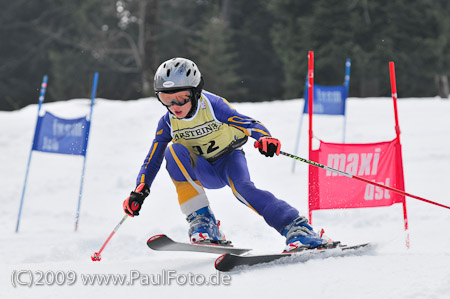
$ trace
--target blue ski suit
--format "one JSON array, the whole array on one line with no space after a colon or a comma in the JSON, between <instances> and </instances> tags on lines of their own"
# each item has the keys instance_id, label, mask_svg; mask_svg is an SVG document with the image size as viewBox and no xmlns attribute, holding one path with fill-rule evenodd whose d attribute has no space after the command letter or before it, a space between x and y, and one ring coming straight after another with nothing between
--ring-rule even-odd
<instances>
[{"instance_id":1,"label":"blue ski suit","mask_svg":"<svg viewBox=\"0 0 450 299\"><path fill-rule=\"evenodd\" d=\"M283 228L299 216L299 212L287 203L275 197L272 193L256 188L250 177L245 156L242 147L250 136L257 140L263 136L270 136L269 132L260 122L239 113L224 99L211 93L203 91L198 103L196 111L192 117L180 119L168 112L160 119L152 145L138 175L137 184L144 183L151 185L160 168L162 161L166 160L166 167L175 185L181 210L186 215L210 205L204 189L218 189L228 185L237 199L263 217L267 223L281 233Z\"/></svg>"}]
</instances>

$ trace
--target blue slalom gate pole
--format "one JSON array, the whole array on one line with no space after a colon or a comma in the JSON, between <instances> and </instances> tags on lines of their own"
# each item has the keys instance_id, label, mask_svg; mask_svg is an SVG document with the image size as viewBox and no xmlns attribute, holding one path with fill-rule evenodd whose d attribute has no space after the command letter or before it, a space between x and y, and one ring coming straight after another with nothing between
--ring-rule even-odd
<instances>
[{"instance_id":1,"label":"blue slalom gate pole","mask_svg":"<svg viewBox=\"0 0 450 299\"><path fill-rule=\"evenodd\" d=\"M34 136L33 138L32 145L30 150L26 171L25 178L20 204L17 221L16 228L15 232L18 233L19 229L20 222L24 199L25 194L26 190L27 182L32 156L34 141ZM39 119L40 112L44 101L46 89L47 88L48 76L44 74L43 80L41 84L40 96L39 97L38 108L37 119ZM36 121L35 134L36 136L37 123Z\"/></svg>"},{"instance_id":2,"label":"blue slalom gate pole","mask_svg":"<svg viewBox=\"0 0 450 299\"><path fill-rule=\"evenodd\" d=\"M347 96L345 100L346 102L348 98L349 88L350 77L351 61L349 57L346 61L346 68L344 84L346 91ZM345 143L346 135L346 104L345 102L344 111L344 115L343 134L343 142L341 143Z\"/></svg>"},{"instance_id":3,"label":"blue slalom gate pole","mask_svg":"<svg viewBox=\"0 0 450 299\"><path fill-rule=\"evenodd\" d=\"M87 130L86 137L86 142L84 154L82 173L80 187L78 200L78 204L75 219L75 229L73 230L77 231L79 222L81 204L83 188L84 184L84 180L86 164L87 148L88 146L89 136L91 124L93 112L94 103L96 95L97 88L98 82L98 73L97 71L94 75L93 82L91 98L91 102L89 116L89 126Z\"/></svg>"}]
</instances>

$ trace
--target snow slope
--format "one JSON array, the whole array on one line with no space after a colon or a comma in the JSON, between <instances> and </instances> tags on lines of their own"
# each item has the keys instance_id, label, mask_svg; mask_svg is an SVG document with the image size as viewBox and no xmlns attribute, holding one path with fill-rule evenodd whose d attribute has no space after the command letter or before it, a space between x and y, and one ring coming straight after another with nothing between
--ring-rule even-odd
<instances>
[{"instance_id":1,"label":"snow slope","mask_svg":"<svg viewBox=\"0 0 450 299\"><path fill-rule=\"evenodd\" d=\"M363 255L318 259L286 265L263 266L232 273L224 281L230 285L181 285L188 275L204 276L217 275L213 265L216 255L156 252L147 249L146 240L154 234L165 233L178 240L187 240L187 224L178 206L174 188L163 164L139 217L127 219L103 252L101 262L91 262L90 255L97 251L123 216L122 202L134 186L137 173L152 141L158 119L166 110L153 98L126 102L97 100L94 111L88 155L79 231L73 232L82 163L82 158L34 152L19 233L14 233L28 156L36 120L37 104L18 111L0 113L0 203L3 208L0 220L0 298L180 298L273 298L277 296L303 298L450 298L450 211L413 199L407 199L410 225L411 249L406 249L401 205L382 208L314 212L313 225L317 228L324 228L329 236L349 244L369 241L376 242L377 247ZM398 104L402 138L406 191L450 206L448 170L450 166L450 101L435 99L401 99ZM227 236L237 246L254 248L254 253L280 252L284 246L284 239L252 211L237 201L228 188L207 191L213 209ZM269 190L307 215L307 165L297 161L295 174L291 174L293 160L282 156L271 159L261 156L249 141L245 149L252 177L256 185ZM388 98L348 99L347 142L358 143L392 140L395 136L392 100ZM291 100L266 103L246 103L234 105L240 112L261 120L282 143L284 151L293 152L302 100ZM139 280L132 285L85 285L81 277L90 274L115 274L128 275L139 273L142 277L166 275L168 271L181 280L159 285L149 285ZM339 117L319 116L314 121L314 132L322 141L341 142L343 118ZM44 104L45 108L59 116L71 118L87 114L90 100L80 99L63 102ZM71 284L35 285L40 273L63 275L76 274L77 280ZM307 158L307 116L303 123L300 156ZM32 286L11 285L16 274L21 282L30 282L30 273L34 279Z\"/></svg>"}]
</instances>

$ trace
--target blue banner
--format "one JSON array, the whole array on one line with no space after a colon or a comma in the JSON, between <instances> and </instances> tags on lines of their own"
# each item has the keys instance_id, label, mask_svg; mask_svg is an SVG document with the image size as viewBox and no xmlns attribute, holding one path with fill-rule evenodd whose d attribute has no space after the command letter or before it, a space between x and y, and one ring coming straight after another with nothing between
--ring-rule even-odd
<instances>
[{"instance_id":1,"label":"blue banner","mask_svg":"<svg viewBox=\"0 0 450 299\"><path fill-rule=\"evenodd\" d=\"M32 150L44 152L86 156L86 151L90 123L86 117L75 119L64 119L55 116L49 112L46 112L44 116L39 116L37 123Z\"/></svg>"},{"instance_id":2,"label":"blue banner","mask_svg":"<svg viewBox=\"0 0 450 299\"><path fill-rule=\"evenodd\" d=\"M347 95L347 89L345 85L335 86L323 86L315 84L313 94L313 113L316 114L339 115L345 115L345 107ZM308 90L306 87L305 90L304 96L305 102L304 109L303 113L308 113Z\"/></svg>"}]
</instances>

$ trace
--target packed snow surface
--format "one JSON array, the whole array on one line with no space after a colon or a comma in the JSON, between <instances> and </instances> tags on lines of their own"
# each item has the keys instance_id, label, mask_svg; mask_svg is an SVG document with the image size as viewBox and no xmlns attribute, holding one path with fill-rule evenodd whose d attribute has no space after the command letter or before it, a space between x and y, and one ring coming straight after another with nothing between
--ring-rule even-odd
<instances>
[{"instance_id":1,"label":"packed snow surface","mask_svg":"<svg viewBox=\"0 0 450 299\"><path fill-rule=\"evenodd\" d=\"M179 208L174 186L163 164L139 217L128 218L105 248L100 262L91 262L91 255L99 249L124 215L121 204L135 186L136 176L151 144L158 120L167 110L153 98L125 102L97 99L93 114L78 232L74 232L74 219L77 206L83 157L33 152L19 233L14 233L26 168L37 115L37 105L32 105L17 111L0 113L0 182L2 214L0 218L0 298L334 298L450 298L450 210L414 199L407 198L411 248L406 250L402 208L400 204L380 208L315 211L312 216L314 229L324 228L328 236L347 244L373 242L375 247L360 253L344 257L317 258L288 264L280 262L219 275L214 268L215 255L210 254L151 251L145 244L151 235L164 233L177 240L187 241L187 224ZM449 206L450 132L450 101L434 98L424 99L413 98L398 100L406 192ZM207 190L212 209L222 224L222 230L236 246L254 249L252 254L281 252L285 240L258 215L235 199L229 187L217 190ZM307 217L308 184L306 163L296 162L296 171L292 173L293 160L284 156L265 158L254 148L252 140L244 146L252 179L259 188L268 190L297 208ZM392 140L396 137L392 98L350 99L347 104L346 143L367 143ZM281 142L283 151L293 154L303 101L299 100L233 104L240 112L262 121ZM314 133L317 138L329 142L342 142L344 119L338 116L315 116ZM87 98L44 104L44 108L60 117L75 118L88 114L90 102ZM134 277L133 283L89 283L85 280L97 274ZM303 119L299 156L308 158L308 116Z\"/></svg>"}]
</instances>

